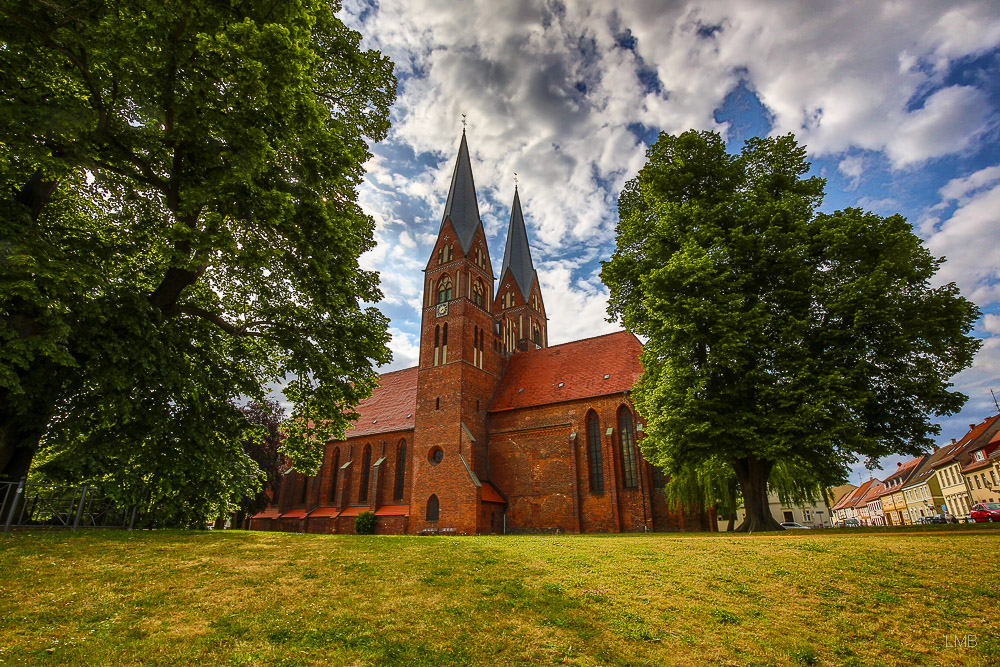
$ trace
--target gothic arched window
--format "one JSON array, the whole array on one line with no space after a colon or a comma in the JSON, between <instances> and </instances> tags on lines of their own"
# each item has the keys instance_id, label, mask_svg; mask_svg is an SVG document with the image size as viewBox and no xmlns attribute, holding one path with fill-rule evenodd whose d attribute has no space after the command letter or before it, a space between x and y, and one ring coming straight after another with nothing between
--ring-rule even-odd
<instances>
[{"instance_id":1,"label":"gothic arched window","mask_svg":"<svg viewBox=\"0 0 1000 667\"><path fill-rule=\"evenodd\" d=\"M479 307L483 307L484 301L484 289L481 281L477 280L473 286L472 297L473 302Z\"/></svg>"},{"instance_id":2,"label":"gothic arched window","mask_svg":"<svg viewBox=\"0 0 1000 667\"><path fill-rule=\"evenodd\" d=\"M394 500L401 501L404 495L405 470L406 466L406 440L401 440L397 449L395 486L394 493Z\"/></svg>"},{"instance_id":3,"label":"gothic arched window","mask_svg":"<svg viewBox=\"0 0 1000 667\"><path fill-rule=\"evenodd\" d=\"M426 517L426 521L437 521L439 518L439 502L436 495L431 495L427 502Z\"/></svg>"},{"instance_id":4,"label":"gothic arched window","mask_svg":"<svg viewBox=\"0 0 1000 667\"><path fill-rule=\"evenodd\" d=\"M483 367L484 336L485 332L484 330L480 330L478 350L478 367L481 368Z\"/></svg>"},{"instance_id":5,"label":"gothic arched window","mask_svg":"<svg viewBox=\"0 0 1000 667\"><path fill-rule=\"evenodd\" d=\"M448 325L446 322L443 326L442 333L441 360L441 364L447 363L448 343Z\"/></svg>"},{"instance_id":6,"label":"gothic arched window","mask_svg":"<svg viewBox=\"0 0 1000 667\"><path fill-rule=\"evenodd\" d=\"M625 488L638 488L638 481L637 459L635 447L635 438L632 415L630 411L626 406L622 406L618 413L618 420L620 437L623 483Z\"/></svg>"},{"instance_id":7,"label":"gothic arched window","mask_svg":"<svg viewBox=\"0 0 1000 667\"><path fill-rule=\"evenodd\" d=\"M537 322L533 322L533 341L538 347L542 346L540 329Z\"/></svg>"},{"instance_id":8,"label":"gothic arched window","mask_svg":"<svg viewBox=\"0 0 1000 667\"><path fill-rule=\"evenodd\" d=\"M307 502L307 496L309 481L309 477L303 474L302 478L299 504L304 506Z\"/></svg>"},{"instance_id":9,"label":"gothic arched window","mask_svg":"<svg viewBox=\"0 0 1000 667\"><path fill-rule=\"evenodd\" d=\"M587 446L589 470L590 488L591 493L600 494L604 492L602 449L601 445L599 419L595 411L591 410L587 416Z\"/></svg>"},{"instance_id":10,"label":"gothic arched window","mask_svg":"<svg viewBox=\"0 0 1000 667\"><path fill-rule=\"evenodd\" d=\"M334 503L336 500L336 495L339 472L340 456L339 446L334 451L331 461L332 465L330 486L328 498L328 503Z\"/></svg>"},{"instance_id":11,"label":"gothic arched window","mask_svg":"<svg viewBox=\"0 0 1000 667\"><path fill-rule=\"evenodd\" d=\"M435 366L439 365L440 361L439 357L440 351L440 326L435 326L434 343L434 352L433 365Z\"/></svg>"},{"instance_id":12,"label":"gothic arched window","mask_svg":"<svg viewBox=\"0 0 1000 667\"><path fill-rule=\"evenodd\" d=\"M446 246L443 245L439 248L437 256L437 263L440 264L448 262L452 260L453 256L453 246L454 245L450 244Z\"/></svg>"},{"instance_id":13,"label":"gothic arched window","mask_svg":"<svg viewBox=\"0 0 1000 667\"><path fill-rule=\"evenodd\" d=\"M438 282L438 288L437 292L438 296L438 303L444 303L452 300L453 290L453 286L451 278L447 275L444 275Z\"/></svg>"},{"instance_id":14,"label":"gothic arched window","mask_svg":"<svg viewBox=\"0 0 1000 667\"><path fill-rule=\"evenodd\" d=\"M368 489L370 477L371 457L371 446L367 444L364 453L361 474L360 486L358 500L361 504L368 501Z\"/></svg>"}]
</instances>

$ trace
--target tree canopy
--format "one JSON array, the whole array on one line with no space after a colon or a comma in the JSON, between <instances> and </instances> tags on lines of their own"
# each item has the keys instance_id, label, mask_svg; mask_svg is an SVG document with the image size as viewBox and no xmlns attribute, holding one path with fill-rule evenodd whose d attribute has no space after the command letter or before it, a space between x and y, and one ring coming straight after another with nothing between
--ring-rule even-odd
<instances>
[{"instance_id":1,"label":"tree canopy","mask_svg":"<svg viewBox=\"0 0 1000 667\"><path fill-rule=\"evenodd\" d=\"M156 488L163 498L202 497L203 504L241 495L260 475L239 443L249 425L238 400L263 401L278 383L294 405L284 446L304 471L319 465L318 443L343 433L357 402L370 393L377 377L372 364L389 361L387 321L370 303L379 301L378 276L359 267L358 256L373 246L373 223L355 201L370 141L383 138L396 88L391 64L381 53L360 49L360 36L337 19L338 2L190 2L180 3L10 0L0 10L0 307L0 472L9 479L23 475L43 441L92 475L102 474L133 490Z\"/></svg>"},{"instance_id":2,"label":"tree canopy","mask_svg":"<svg viewBox=\"0 0 1000 667\"><path fill-rule=\"evenodd\" d=\"M647 163L620 194L616 250L601 272L610 292L609 315L647 340L642 356L644 372L632 395L647 424L643 450L648 459L673 474L716 460L728 462L739 481L749 518L743 529L777 528L767 509L767 480L778 461L809 473L815 482L830 484L843 479L858 456L871 462L889 454L914 454L932 445L931 436L939 431L930 416L957 412L967 397L951 389L949 378L969 365L980 342L969 335L979 312L952 284L934 286L933 277L942 260L930 255L902 216L884 217L857 209L820 214L824 181L810 176L804 149L789 136L749 140L739 155L728 154L718 133L688 131L678 136L663 134L647 153Z\"/></svg>"}]
</instances>

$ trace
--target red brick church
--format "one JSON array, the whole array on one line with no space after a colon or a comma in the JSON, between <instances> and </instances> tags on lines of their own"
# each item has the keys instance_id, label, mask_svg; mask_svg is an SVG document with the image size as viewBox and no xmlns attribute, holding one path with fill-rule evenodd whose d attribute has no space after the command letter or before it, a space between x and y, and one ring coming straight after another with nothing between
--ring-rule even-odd
<instances>
[{"instance_id":1,"label":"red brick church","mask_svg":"<svg viewBox=\"0 0 1000 667\"><path fill-rule=\"evenodd\" d=\"M636 444L644 426L628 395L641 372L639 340L625 331L549 347L544 299L533 264L516 187L504 255L497 282L480 218L467 142L463 134L439 233L425 271L419 365L412 368L383 374L373 395L356 407L360 417L343 441L327 443L321 472L309 477L293 472L285 476L276 504L251 519L252 529L326 533L352 533L355 517L366 510L376 513L378 533L420 533L607 532L667 530L709 530L716 524L709 513L693 515L669 511L663 496L664 476L643 459Z\"/></svg>"}]
</instances>

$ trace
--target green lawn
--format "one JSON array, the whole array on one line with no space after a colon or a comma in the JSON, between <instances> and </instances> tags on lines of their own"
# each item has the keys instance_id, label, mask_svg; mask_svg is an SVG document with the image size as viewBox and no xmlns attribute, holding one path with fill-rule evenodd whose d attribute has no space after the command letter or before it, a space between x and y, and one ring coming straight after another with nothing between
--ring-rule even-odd
<instances>
[{"instance_id":1,"label":"green lawn","mask_svg":"<svg viewBox=\"0 0 1000 667\"><path fill-rule=\"evenodd\" d=\"M1000 531L983 526L917 528L911 531L796 531L767 535L685 534L608 536L362 537L239 532L21 533L0 538L0 665L419 665L423 664L818 665L1000 665Z\"/></svg>"}]
</instances>

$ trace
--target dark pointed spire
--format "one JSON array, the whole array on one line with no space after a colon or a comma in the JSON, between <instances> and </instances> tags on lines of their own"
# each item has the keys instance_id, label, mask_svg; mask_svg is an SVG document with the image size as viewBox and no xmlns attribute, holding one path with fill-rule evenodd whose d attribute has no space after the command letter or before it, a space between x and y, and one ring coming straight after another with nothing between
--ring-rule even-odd
<instances>
[{"instance_id":1,"label":"dark pointed spire","mask_svg":"<svg viewBox=\"0 0 1000 667\"><path fill-rule=\"evenodd\" d=\"M509 268L525 300L528 299L535 274L519 199L517 185L515 191L502 266L500 273L501 279Z\"/></svg>"},{"instance_id":2,"label":"dark pointed spire","mask_svg":"<svg viewBox=\"0 0 1000 667\"><path fill-rule=\"evenodd\" d=\"M450 218L464 253L468 252L476 231L481 223L464 127L462 138L444 213L441 224L442 228L446 219Z\"/></svg>"}]
</instances>

